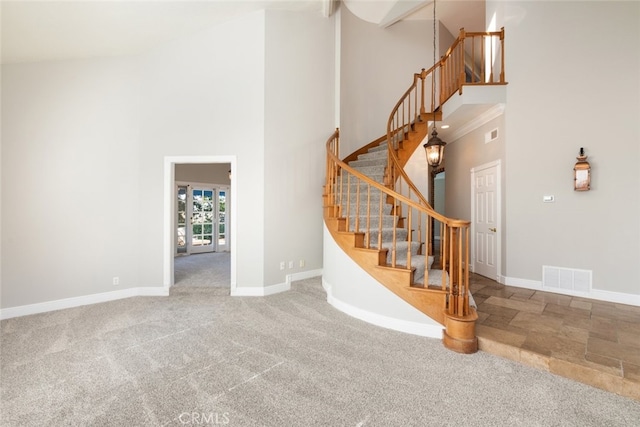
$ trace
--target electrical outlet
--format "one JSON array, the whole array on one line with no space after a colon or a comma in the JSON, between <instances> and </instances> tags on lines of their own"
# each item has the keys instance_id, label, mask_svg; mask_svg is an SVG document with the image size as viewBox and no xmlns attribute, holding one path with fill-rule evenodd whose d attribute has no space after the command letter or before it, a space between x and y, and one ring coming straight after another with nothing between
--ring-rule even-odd
<instances>
[{"instance_id":1,"label":"electrical outlet","mask_svg":"<svg viewBox=\"0 0 640 427\"><path fill-rule=\"evenodd\" d=\"M285 268L285 263L286 262L282 261L280 263L280 270L284 270Z\"/></svg>"},{"instance_id":2,"label":"electrical outlet","mask_svg":"<svg viewBox=\"0 0 640 427\"><path fill-rule=\"evenodd\" d=\"M119 284L119 277L115 276L116 277L113 277L112 281L114 286L118 286Z\"/></svg>"},{"instance_id":3,"label":"electrical outlet","mask_svg":"<svg viewBox=\"0 0 640 427\"><path fill-rule=\"evenodd\" d=\"M305 266L305 261L306 260L303 259L299 260L299 267L301 267L301 268Z\"/></svg>"},{"instance_id":4,"label":"electrical outlet","mask_svg":"<svg viewBox=\"0 0 640 427\"><path fill-rule=\"evenodd\" d=\"M288 266L289 269L293 269L294 267L294 261L289 261Z\"/></svg>"}]
</instances>

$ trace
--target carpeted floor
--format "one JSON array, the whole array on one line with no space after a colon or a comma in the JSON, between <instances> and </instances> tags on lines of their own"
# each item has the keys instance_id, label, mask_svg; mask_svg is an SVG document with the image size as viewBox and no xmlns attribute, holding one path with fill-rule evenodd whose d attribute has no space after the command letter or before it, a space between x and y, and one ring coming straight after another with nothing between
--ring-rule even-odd
<instances>
[{"instance_id":1,"label":"carpeted floor","mask_svg":"<svg viewBox=\"0 0 640 427\"><path fill-rule=\"evenodd\" d=\"M194 254L187 256L179 256L174 259L174 287L182 288L187 287L209 287L230 289L230 252L210 252L208 253Z\"/></svg>"},{"instance_id":2,"label":"carpeted floor","mask_svg":"<svg viewBox=\"0 0 640 427\"><path fill-rule=\"evenodd\" d=\"M640 419L640 403L483 352L464 356L444 349L440 340L418 337L376 327L347 316L328 305L319 277L293 283L291 291L267 297L234 297L203 293L181 293L165 297L138 297L1 321L1 426L164 426L168 425L303 426L637 426Z\"/></svg>"}]
</instances>

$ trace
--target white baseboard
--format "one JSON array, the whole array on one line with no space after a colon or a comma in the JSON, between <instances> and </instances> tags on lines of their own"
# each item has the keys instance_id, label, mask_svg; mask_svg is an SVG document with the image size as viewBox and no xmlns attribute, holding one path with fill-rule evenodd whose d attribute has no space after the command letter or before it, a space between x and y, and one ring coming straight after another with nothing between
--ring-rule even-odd
<instances>
[{"instance_id":1,"label":"white baseboard","mask_svg":"<svg viewBox=\"0 0 640 427\"><path fill-rule=\"evenodd\" d=\"M338 310L350 316L374 325L385 328L405 333L432 338L442 339L443 326L429 325L403 320L392 318L358 308L337 299L331 293L332 286L323 279L322 283L323 287L327 293L327 302Z\"/></svg>"},{"instance_id":2,"label":"white baseboard","mask_svg":"<svg viewBox=\"0 0 640 427\"><path fill-rule=\"evenodd\" d=\"M231 296L267 296L291 290L291 284L293 281L302 280L323 275L322 274L322 269L306 271L291 274L286 276L286 281L282 283L271 285L265 287L261 286L249 287L237 287L231 292Z\"/></svg>"},{"instance_id":3,"label":"white baseboard","mask_svg":"<svg viewBox=\"0 0 640 427\"><path fill-rule=\"evenodd\" d=\"M636 306L640 306L640 295L630 294L594 289L587 293L580 293L572 292L568 290L543 288L541 281L537 281L503 276L501 276L499 282L505 285L510 286L559 294L573 296L578 296L597 300L617 303Z\"/></svg>"},{"instance_id":4,"label":"white baseboard","mask_svg":"<svg viewBox=\"0 0 640 427\"><path fill-rule=\"evenodd\" d=\"M599 300L623 304L636 306L640 306L640 295L627 294L596 289L592 289L590 297Z\"/></svg>"},{"instance_id":5,"label":"white baseboard","mask_svg":"<svg viewBox=\"0 0 640 427\"><path fill-rule=\"evenodd\" d=\"M290 283L281 283L277 284L268 286L237 287L234 289L232 289L230 295L235 296L244 297L242 296L257 297L266 296L290 290Z\"/></svg>"},{"instance_id":6,"label":"white baseboard","mask_svg":"<svg viewBox=\"0 0 640 427\"><path fill-rule=\"evenodd\" d=\"M322 269L315 269L317 270L312 270L295 273L288 275L287 276L287 282L291 283L291 282L295 281L308 279L310 278L322 276Z\"/></svg>"},{"instance_id":7,"label":"white baseboard","mask_svg":"<svg viewBox=\"0 0 640 427\"><path fill-rule=\"evenodd\" d=\"M138 296L169 296L168 288L162 287L138 287L114 291L77 297L63 299L8 308L0 309L0 320L53 311L71 308L105 302Z\"/></svg>"},{"instance_id":8,"label":"white baseboard","mask_svg":"<svg viewBox=\"0 0 640 427\"><path fill-rule=\"evenodd\" d=\"M505 285L510 286L524 288L534 290L542 290L542 282L533 280L501 276L499 282Z\"/></svg>"}]
</instances>

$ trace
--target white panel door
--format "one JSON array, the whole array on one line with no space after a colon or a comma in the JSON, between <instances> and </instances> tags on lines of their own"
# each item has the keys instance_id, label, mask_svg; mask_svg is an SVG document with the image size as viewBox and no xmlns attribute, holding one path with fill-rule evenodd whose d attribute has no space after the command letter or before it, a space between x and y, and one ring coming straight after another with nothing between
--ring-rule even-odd
<instances>
[{"instance_id":1,"label":"white panel door","mask_svg":"<svg viewBox=\"0 0 640 427\"><path fill-rule=\"evenodd\" d=\"M498 254L499 250L498 229L498 199L498 164L485 168L472 170L473 227L472 244L474 256L474 272L494 280L498 279Z\"/></svg>"}]
</instances>

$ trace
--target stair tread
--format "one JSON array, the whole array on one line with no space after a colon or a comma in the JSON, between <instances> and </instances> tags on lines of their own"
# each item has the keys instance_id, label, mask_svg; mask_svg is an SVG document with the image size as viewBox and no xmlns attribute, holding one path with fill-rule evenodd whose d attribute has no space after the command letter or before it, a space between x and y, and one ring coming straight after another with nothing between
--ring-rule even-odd
<instances>
[{"instance_id":1,"label":"stair tread","mask_svg":"<svg viewBox=\"0 0 640 427\"><path fill-rule=\"evenodd\" d=\"M414 285L412 285L407 287L408 290L419 292L432 292L443 293L448 294L448 291L437 287L431 287L433 286L426 287Z\"/></svg>"}]
</instances>

